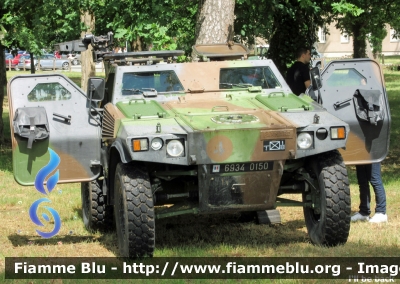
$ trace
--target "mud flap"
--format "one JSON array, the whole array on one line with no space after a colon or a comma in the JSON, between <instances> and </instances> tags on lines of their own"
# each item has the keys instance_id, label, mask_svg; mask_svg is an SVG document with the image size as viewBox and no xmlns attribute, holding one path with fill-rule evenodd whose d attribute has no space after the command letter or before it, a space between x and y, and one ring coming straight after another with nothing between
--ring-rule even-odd
<instances>
[{"instance_id":1,"label":"mud flap","mask_svg":"<svg viewBox=\"0 0 400 284\"><path fill-rule=\"evenodd\" d=\"M275 224L279 224L281 223L281 219L280 212L276 209L273 209L269 210L257 211L257 215L258 223L261 224L269 224L267 225Z\"/></svg>"},{"instance_id":2,"label":"mud flap","mask_svg":"<svg viewBox=\"0 0 400 284\"><path fill-rule=\"evenodd\" d=\"M46 111L44 107L25 107L23 108L18 108L15 113L13 121L13 125L14 133L20 137L28 139L27 148L32 150L32 144L37 140L43 140L49 138L49 128Z\"/></svg>"}]
</instances>

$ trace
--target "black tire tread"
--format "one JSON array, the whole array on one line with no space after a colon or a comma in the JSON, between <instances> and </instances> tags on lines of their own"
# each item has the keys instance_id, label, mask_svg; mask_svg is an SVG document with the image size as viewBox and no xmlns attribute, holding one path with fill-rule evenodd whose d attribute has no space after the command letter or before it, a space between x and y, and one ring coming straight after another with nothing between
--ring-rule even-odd
<instances>
[{"instance_id":1,"label":"black tire tread","mask_svg":"<svg viewBox=\"0 0 400 284\"><path fill-rule=\"evenodd\" d=\"M89 190L91 202L90 211L88 215L88 224L84 224L88 230L99 230L104 231L113 229L113 210L112 206L107 206L105 202L105 198L102 191L101 184L97 179L93 181L84 183L81 184L81 190Z\"/></svg>"},{"instance_id":2,"label":"black tire tread","mask_svg":"<svg viewBox=\"0 0 400 284\"><path fill-rule=\"evenodd\" d=\"M324 180L327 206L326 217L326 223L327 223L325 236L326 238L326 244L331 246L346 243L349 235L350 227L351 204L349 182L347 174L347 170L339 151L334 151L326 155L321 155L320 158Z\"/></svg>"},{"instance_id":3,"label":"black tire tread","mask_svg":"<svg viewBox=\"0 0 400 284\"><path fill-rule=\"evenodd\" d=\"M321 202L326 202L326 214L325 225L321 228L319 230L322 235L322 240L317 237L315 238L310 234L311 239L313 243L322 245L333 246L346 243L349 235L350 227L351 201L349 183L346 166L345 165L341 155L337 150L318 155L317 160L317 167L319 168L324 188L320 189L325 191L325 200L321 200Z\"/></svg>"},{"instance_id":4,"label":"black tire tread","mask_svg":"<svg viewBox=\"0 0 400 284\"><path fill-rule=\"evenodd\" d=\"M129 256L134 258L147 256L152 258L155 246L155 221L153 197L149 178L146 171L136 167L125 164L119 164L116 171L120 170L122 181L121 187L125 190L128 214L128 226Z\"/></svg>"}]
</instances>

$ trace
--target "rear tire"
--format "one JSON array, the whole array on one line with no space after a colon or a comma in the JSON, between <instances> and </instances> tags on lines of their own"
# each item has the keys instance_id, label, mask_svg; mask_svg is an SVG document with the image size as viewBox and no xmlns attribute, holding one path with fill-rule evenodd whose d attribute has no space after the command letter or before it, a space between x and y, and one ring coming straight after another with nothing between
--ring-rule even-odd
<instances>
[{"instance_id":1,"label":"rear tire","mask_svg":"<svg viewBox=\"0 0 400 284\"><path fill-rule=\"evenodd\" d=\"M152 257L155 245L155 219L153 198L150 181L147 172L135 166L119 163L116 167L114 193L114 209L119 251L122 257L134 258L147 256Z\"/></svg>"},{"instance_id":2,"label":"rear tire","mask_svg":"<svg viewBox=\"0 0 400 284\"><path fill-rule=\"evenodd\" d=\"M317 156L311 161L309 170L311 175L315 180L314 184L317 190L315 194L316 202L320 204L320 209L308 208L304 207L304 215L308 233L313 244L320 245L334 246L346 243L350 231L351 205L350 193L347 169L339 152L337 150L326 153ZM303 201L307 201L304 193L303 195Z\"/></svg>"},{"instance_id":3,"label":"rear tire","mask_svg":"<svg viewBox=\"0 0 400 284\"><path fill-rule=\"evenodd\" d=\"M114 228L113 223L113 207L105 204L105 198L102 191L102 181L94 180L94 181L83 183L81 183L82 216L84 224L87 230L91 231L100 230L111 230Z\"/></svg>"}]
</instances>

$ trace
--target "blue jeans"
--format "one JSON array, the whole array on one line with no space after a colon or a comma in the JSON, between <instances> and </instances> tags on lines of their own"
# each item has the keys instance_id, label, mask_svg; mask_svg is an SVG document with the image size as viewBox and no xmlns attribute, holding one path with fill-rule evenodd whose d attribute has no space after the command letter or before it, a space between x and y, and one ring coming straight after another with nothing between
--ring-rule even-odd
<instances>
[{"instance_id":1,"label":"blue jeans","mask_svg":"<svg viewBox=\"0 0 400 284\"><path fill-rule=\"evenodd\" d=\"M356 165L357 177L359 186L360 194L360 204L359 209L361 214L365 216L369 216L371 212L370 207L371 194L370 193L369 182L371 184L375 193L376 206L375 211L377 213L381 213L386 214L386 196L381 177L381 167L380 163L372 163L374 164L360 165Z\"/></svg>"}]
</instances>

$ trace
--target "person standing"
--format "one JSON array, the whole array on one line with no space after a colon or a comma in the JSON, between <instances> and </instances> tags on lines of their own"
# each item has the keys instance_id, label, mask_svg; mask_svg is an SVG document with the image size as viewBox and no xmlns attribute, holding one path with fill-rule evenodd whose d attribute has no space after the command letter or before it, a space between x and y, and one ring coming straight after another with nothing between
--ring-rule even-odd
<instances>
[{"instance_id":1,"label":"person standing","mask_svg":"<svg viewBox=\"0 0 400 284\"><path fill-rule=\"evenodd\" d=\"M386 212L386 196L385 191L381 177L381 163L372 163L374 164L358 165L356 167L357 177L359 186L360 194L360 201L359 212L355 213L351 218L351 222L362 221L368 221L372 223L378 223L387 222L388 218ZM369 182L372 186L375 194L376 205L374 217L370 218L369 216L371 212L370 207L371 194L370 193Z\"/></svg>"},{"instance_id":2,"label":"person standing","mask_svg":"<svg viewBox=\"0 0 400 284\"><path fill-rule=\"evenodd\" d=\"M295 63L288 69L286 79L287 82L294 94L299 95L302 93L304 93L311 83L309 71L310 71L309 64L311 60L311 56L310 49L302 47L296 51L296 57L297 59Z\"/></svg>"}]
</instances>

